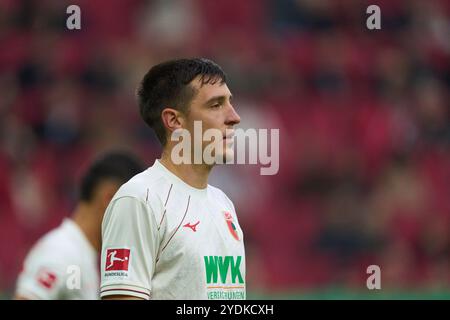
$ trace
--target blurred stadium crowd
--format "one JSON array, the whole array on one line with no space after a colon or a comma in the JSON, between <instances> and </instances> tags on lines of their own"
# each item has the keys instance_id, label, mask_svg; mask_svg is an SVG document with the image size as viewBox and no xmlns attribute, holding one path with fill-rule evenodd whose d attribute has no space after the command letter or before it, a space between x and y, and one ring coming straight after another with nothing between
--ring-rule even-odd
<instances>
[{"instance_id":1,"label":"blurred stadium crowd","mask_svg":"<svg viewBox=\"0 0 450 320\"><path fill-rule=\"evenodd\" d=\"M383 290L450 290L450 132L449 109L450 1L277 0L95 1L0 1L0 293L11 294L23 258L33 242L70 213L76 200L78 179L90 159L102 150L122 147L134 151L151 166L160 149L156 138L140 119L134 95L138 82L152 64L174 57L205 56L218 62L227 73L243 128L280 128L280 172L275 176L260 176L258 166L227 166L215 169L212 184L221 186L234 201L245 235L247 251L248 290L254 292L308 291L333 286L366 291L366 267L374 263L381 267ZM66 6L77 3L81 9L81 30L68 31L66 27ZM381 9L381 30L367 30L366 25L366 6L377 3Z\"/></svg>"}]
</instances>

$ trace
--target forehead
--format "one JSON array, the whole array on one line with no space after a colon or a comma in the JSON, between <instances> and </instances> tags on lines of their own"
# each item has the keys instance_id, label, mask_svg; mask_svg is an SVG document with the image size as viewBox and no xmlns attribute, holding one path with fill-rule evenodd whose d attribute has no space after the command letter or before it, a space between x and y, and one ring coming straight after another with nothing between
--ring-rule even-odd
<instances>
[{"instance_id":1,"label":"forehead","mask_svg":"<svg viewBox=\"0 0 450 320\"><path fill-rule=\"evenodd\" d=\"M195 97L194 97L193 101L197 101L202 102L206 101L213 97L218 96L224 96L228 97L232 95L226 83L221 83L219 80L214 83L207 83L202 85L200 77L196 77L191 83L191 86L195 89L196 93Z\"/></svg>"}]
</instances>

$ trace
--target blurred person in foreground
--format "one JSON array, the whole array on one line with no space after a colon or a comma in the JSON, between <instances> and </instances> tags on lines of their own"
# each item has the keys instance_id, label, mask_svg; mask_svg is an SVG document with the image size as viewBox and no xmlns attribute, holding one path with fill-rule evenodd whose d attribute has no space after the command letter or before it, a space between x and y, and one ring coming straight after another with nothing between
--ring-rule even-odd
<instances>
[{"instance_id":1,"label":"blurred person in foreground","mask_svg":"<svg viewBox=\"0 0 450 320\"><path fill-rule=\"evenodd\" d=\"M242 230L239 226L233 204L222 191L208 184L208 178L213 166L233 156L231 128L240 122L240 118L231 103L231 93L226 83L226 77L220 66L209 60L201 58L173 60L153 66L145 76L138 91L138 99L142 118L155 132L163 147L161 158L156 160L152 166L123 185L114 197L106 211L102 227L101 284L101 297L107 299L245 299L245 256ZM195 121L201 122L203 130L214 129L217 134L216 142L219 148L211 162L205 160L204 151L209 143L195 137ZM189 133L190 149L182 151L190 154L187 162L176 162L172 151L179 143L171 139L176 130ZM200 161L192 161L193 149L202 152Z\"/></svg>"},{"instance_id":2,"label":"blurred person in foreground","mask_svg":"<svg viewBox=\"0 0 450 320\"><path fill-rule=\"evenodd\" d=\"M72 300L76 299L91 300L99 299L98 290L99 286L98 263L98 257L101 246L101 224L106 207L120 186L135 175L143 170L141 163L132 155L125 152L116 151L104 154L95 160L88 169L83 178L81 184L79 201L71 218L65 218L60 226L46 234L34 245L24 261L23 268L17 280L15 299Z\"/></svg>"}]
</instances>

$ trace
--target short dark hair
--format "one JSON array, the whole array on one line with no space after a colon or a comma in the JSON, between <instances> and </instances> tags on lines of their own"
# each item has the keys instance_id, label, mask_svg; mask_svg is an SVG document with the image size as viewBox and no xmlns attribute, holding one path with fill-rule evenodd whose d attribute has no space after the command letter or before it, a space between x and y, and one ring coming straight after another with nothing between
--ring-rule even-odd
<instances>
[{"instance_id":1,"label":"short dark hair","mask_svg":"<svg viewBox=\"0 0 450 320\"><path fill-rule=\"evenodd\" d=\"M80 189L80 200L88 202L92 200L95 190L100 183L106 180L111 180L115 181L120 185L126 182L134 176L144 170L142 163L133 155L127 152L119 151L111 151L100 156L90 165L82 179Z\"/></svg>"},{"instance_id":2,"label":"short dark hair","mask_svg":"<svg viewBox=\"0 0 450 320\"><path fill-rule=\"evenodd\" d=\"M212 61L204 58L194 58L192 59L183 59L173 60L161 63L152 67L143 78L137 91L138 102L141 116L146 123L154 130L163 147L166 143L166 132L161 117L161 113L167 106L184 112L188 112L189 103L197 92L188 84L199 75L202 85L209 83L213 84L217 82L226 83L226 75L219 65Z\"/></svg>"}]
</instances>

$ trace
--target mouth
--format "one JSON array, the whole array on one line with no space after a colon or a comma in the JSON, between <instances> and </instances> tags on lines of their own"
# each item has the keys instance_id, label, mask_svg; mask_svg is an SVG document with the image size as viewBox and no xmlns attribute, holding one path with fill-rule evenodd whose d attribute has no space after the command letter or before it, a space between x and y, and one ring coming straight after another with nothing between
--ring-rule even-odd
<instances>
[{"instance_id":1,"label":"mouth","mask_svg":"<svg viewBox=\"0 0 450 320\"><path fill-rule=\"evenodd\" d=\"M227 131L223 136L223 140L225 140L227 142L233 142L234 138L234 130L227 130Z\"/></svg>"}]
</instances>

